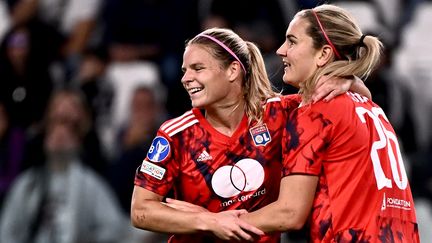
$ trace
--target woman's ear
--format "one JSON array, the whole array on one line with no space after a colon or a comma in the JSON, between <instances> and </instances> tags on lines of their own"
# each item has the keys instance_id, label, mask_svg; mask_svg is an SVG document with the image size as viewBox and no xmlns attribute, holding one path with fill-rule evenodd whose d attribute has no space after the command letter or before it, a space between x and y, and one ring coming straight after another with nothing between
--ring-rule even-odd
<instances>
[{"instance_id":1,"label":"woman's ear","mask_svg":"<svg viewBox=\"0 0 432 243\"><path fill-rule=\"evenodd\" d=\"M329 45L324 45L321 49L318 54L318 59L317 64L319 67L323 67L324 66L331 61L333 51Z\"/></svg>"},{"instance_id":2,"label":"woman's ear","mask_svg":"<svg viewBox=\"0 0 432 243\"><path fill-rule=\"evenodd\" d=\"M236 61L233 61L230 65L228 69L227 68L228 76L230 81L233 81L237 79L237 77L241 75L242 69L240 63Z\"/></svg>"}]
</instances>

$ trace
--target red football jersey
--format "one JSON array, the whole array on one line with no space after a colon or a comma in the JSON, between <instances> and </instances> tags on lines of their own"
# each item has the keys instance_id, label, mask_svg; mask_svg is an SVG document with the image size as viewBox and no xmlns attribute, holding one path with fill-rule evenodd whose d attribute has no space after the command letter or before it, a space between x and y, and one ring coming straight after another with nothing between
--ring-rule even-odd
<instances>
[{"instance_id":1,"label":"red football jersey","mask_svg":"<svg viewBox=\"0 0 432 243\"><path fill-rule=\"evenodd\" d=\"M288 112L297 107L300 101L297 96L283 96L270 99L266 102L262 125L249 125L246 115L233 135L229 137L219 132L210 125L198 109L192 109L181 116L166 122L161 126L143 163L137 172L135 179L135 184L163 196L173 189L177 198L206 208L213 212L236 209L245 209L249 211L253 211L277 200L282 172L282 154L281 139ZM213 236L194 234L192 235L174 235L169 242L218 242L217 238ZM278 242L281 234L273 233L262 237L258 242Z\"/></svg>"},{"instance_id":2,"label":"red football jersey","mask_svg":"<svg viewBox=\"0 0 432 243\"><path fill-rule=\"evenodd\" d=\"M348 92L337 97L328 103L322 102L298 108L291 114L284 136L283 148L284 156L284 175L295 174L307 174L319 176L319 182L310 219L310 231L311 242L419 242L418 230L413 199L398 143L397 138L393 129L382 109L365 97L355 93Z\"/></svg>"}]
</instances>

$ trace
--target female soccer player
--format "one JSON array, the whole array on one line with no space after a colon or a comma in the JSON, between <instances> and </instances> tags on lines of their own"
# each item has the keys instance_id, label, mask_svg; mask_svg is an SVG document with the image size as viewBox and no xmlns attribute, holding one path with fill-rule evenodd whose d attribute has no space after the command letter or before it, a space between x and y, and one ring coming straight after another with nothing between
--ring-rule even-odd
<instances>
[{"instance_id":1,"label":"female soccer player","mask_svg":"<svg viewBox=\"0 0 432 243\"><path fill-rule=\"evenodd\" d=\"M316 82L323 74L341 76L353 74L365 79L376 66L380 58L382 44L377 37L363 34L354 20L344 9L331 5L322 5L313 9L301 10L290 23L286 33L286 40L277 51L285 66L283 78L285 82L300 88L301 104L299 108L294 110L287 121L283 145L284 162L284 171L278 200L270 205L250 214L245 215L244 219L264 231L283 231L301 227L310 214L310 242L419 242L419 237L413 198L398 143L396 135L383 110L369 99L354 92L348 92L328 102L311 103L311 95L314 91Z\"/></svg>"},{"instance_id":2,"label":"female soccer player","mask_svg":"<svg viewBox=\"0 0 432 243\"><path fill-rule=\"evenodd\" d=\"M131 219L134 226L142 229L175 234L169 242L217 242L217 237L223 240L255 240L259 242L278 242L281 234L277 232L264 235L262 231L240 220L239 215L256 210L275 201L278 196L282 170L282 151L281 140L288 113L300 104L296 96L280 96L272 90L260 51L253 43L243 40L230 30L216 28L204 31L189 41L184 52L182 68L184 73L182 84L190 96L193 108L180 117L165 122L160 128L145 159L137 172L132 200ZM201 206L209 211L199 212L186 212L168 207L161 202L172 188L177 198ZM351 81L342 80L344 84Z\"/></svg>"}]
</instances>

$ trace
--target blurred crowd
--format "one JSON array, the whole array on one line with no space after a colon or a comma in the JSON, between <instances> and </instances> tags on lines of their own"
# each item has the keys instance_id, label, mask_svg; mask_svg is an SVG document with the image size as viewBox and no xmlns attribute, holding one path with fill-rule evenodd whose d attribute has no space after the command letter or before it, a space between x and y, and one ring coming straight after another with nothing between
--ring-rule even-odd
<instances>
[{"instance_id":1,"label":"blurred crowd","mask_svg":"<svg viewBox=\"0 0 432 243\"><path fill-rule=\"evenodd\" d=\"M129 222L130 202L135 171L145 156L157 129L164 120L180 115L190 108L189 99L180 82L184 42L206 28L215 26L232 28L245 39L255 42L263 53L270 78L277 89L288 95L297 91L282 83L283 66L275 52L284 39L284 33L291 18L299 9L312 7L325 1L302 0L75 0L0 0L0 243L41 242L155 242L166 240L166 236L134 229ZM366 80L374 101L382 107L397 132L416 201L422 241L432 243L432 236L427 227L432 223L432 107L432 30L432 0L366 0L360 1L337 0L324 2L337 4L352 12L364 32L380 37L386 47L381 67ZM293 234L286 242L300 240Z\"/></svg>"}]
</instances>

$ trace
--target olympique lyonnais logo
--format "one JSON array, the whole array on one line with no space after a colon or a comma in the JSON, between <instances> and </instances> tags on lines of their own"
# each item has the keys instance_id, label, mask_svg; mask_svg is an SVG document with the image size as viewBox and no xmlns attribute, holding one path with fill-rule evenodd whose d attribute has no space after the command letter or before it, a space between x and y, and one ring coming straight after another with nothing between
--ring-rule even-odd
<instances>
[{"instance_id":1,"label":"olympique lyonnais logo","mask_svg":"<svg viewBox=\"0 0 432 243\"><path fill-rule=\"evenodd\" d=\"M250 199L250 198L265 194L265 188L260 191L257 191L262 185L264 181L264 169L260 163L253 159L248 158L238 161L234 166L223 166L217 169L213 175L211 182L213 190L218 196L229 199L221 204L222 208L238 201L245 201ZM237 196L243 192L251 192L256 191L253 195L247 195Z\"/></svg>"},{"instance_id":2,"label":"olympique lyonnais logo","mask_svg":"<svg viewBox=\"0 0 432 243\"><path fill-rule=\"evenodd\" d=\"M264 146L269 142L271 141L271 137L267 127L265 124L251 128L250 131L250 133L256 146Z\"/></svg>"},{"instance_id":3,"label":"olympique lyonnais logo","mask_svg":"<svg viewBox=\"0 0 432 243\"><path fill-rule=\"evenodd\" d=\"M153 141L151 146L148 152L147 157L150 161L155 162L160 162L164 160L168 156L170 151L170 147L169 143L166 138L159 136L157 136Z\"/></svg>"}]
</instances>

